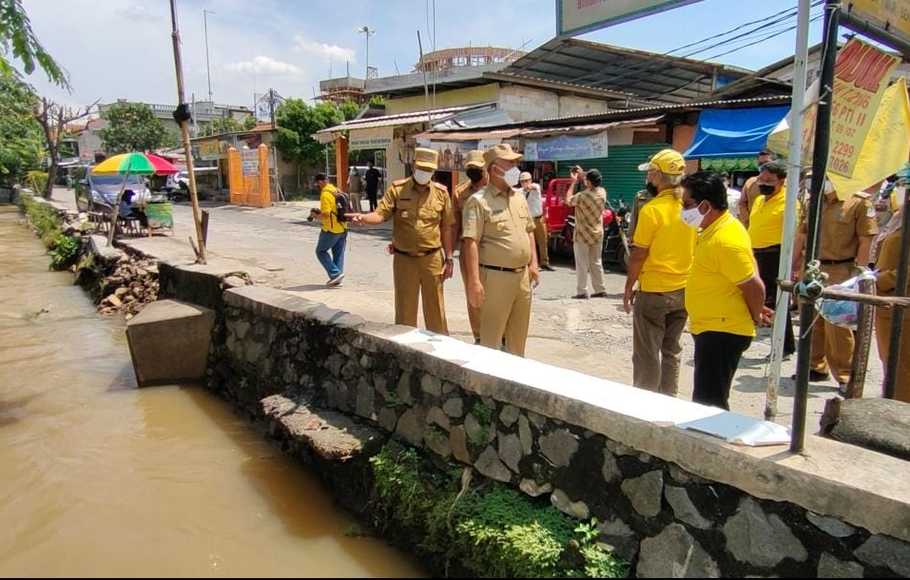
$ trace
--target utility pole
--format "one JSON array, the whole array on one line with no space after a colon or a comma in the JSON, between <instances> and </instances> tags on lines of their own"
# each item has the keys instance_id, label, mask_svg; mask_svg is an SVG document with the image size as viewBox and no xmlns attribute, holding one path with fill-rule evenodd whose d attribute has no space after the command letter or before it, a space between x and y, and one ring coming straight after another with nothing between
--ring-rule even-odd
<instances>
[{"instance_id":1,"label":"utility pole","mask_svg":"<svg viewBox=\"0 0 910 580\"><path fill-rule=\"evenodd\" d=\"M209 100L212 104L214 106L210 67L209 46L208 40L207 17L208 14L215 14L215 12L205 9L203 10L204 20L204 32L205 46L208 87L208 94Z\"/></svg>"},{"instance_id":2,"label":"utility pole","mask_svg":"<svg viewBox=\"0 0 910 580\"><path fill-rule=\"evenodd\" d=\"M359 29L358 28L357 32L365 35L366 47L366 64L364 81L368 80L369 76L370 65L369 54L369 40L371 35L375 35L376 31L374 29L370 29L366 24Z\"/></svg>"}]
</instances>

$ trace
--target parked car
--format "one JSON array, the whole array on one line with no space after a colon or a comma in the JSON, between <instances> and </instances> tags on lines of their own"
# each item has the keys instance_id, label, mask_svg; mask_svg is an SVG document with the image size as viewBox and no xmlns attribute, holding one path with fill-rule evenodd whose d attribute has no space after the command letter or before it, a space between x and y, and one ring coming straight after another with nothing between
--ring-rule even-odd
<instances>
[{"instance_id":1,"label":"parked car","mask_svg":"<svg viewBox=\"0 0 910 580\"><path fill-rule=\"evenodd\" d=\"M83 180L76 183L76 195L77 205L80 211L88 211L97 206L108 208L116 205L118 196L121 190L132 190L134 194L133 203L137 205L144 205L150 202L167 200L163 195L153 195L149 188L146 180L143 176L135 175L128 176L124 185L125 176L115 175L93 175L90 171Z\"/></svg>"}]
</instances>

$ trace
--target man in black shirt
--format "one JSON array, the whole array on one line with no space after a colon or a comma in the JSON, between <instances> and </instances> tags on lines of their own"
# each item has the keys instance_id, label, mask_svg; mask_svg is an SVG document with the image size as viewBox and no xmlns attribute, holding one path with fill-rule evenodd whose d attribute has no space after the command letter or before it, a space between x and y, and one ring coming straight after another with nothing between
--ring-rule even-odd
<instances>
[{"instance_id":1,"label":"man in black shirt","mask_svg":"<svg viewBox=\"0 0 910 580\"><path fill-rule=\"evenodd\" d=\"M381 175L380 171L374 167L374 161L368 161L368 169L365 176L366 184L366 190L371 212L377 208L377 197Z\"/></svg>"}]
</instances>

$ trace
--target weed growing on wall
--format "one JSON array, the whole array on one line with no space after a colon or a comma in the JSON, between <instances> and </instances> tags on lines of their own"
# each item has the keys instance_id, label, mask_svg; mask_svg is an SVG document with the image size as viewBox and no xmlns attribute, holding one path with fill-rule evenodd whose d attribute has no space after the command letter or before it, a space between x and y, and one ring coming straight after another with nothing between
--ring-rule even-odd
<instances>
[{"instance_id":1,"label":"weed growing on wall","mask_svg":"<svg viewBox=\"0 0 910 580\"><path fill-rule=\"evenodd\" d=\"M416 450L391 444L371 459L375 482L374 510L377 528L387 530L393 527L406 529L424 538L420 548L432 554L442 555L447 562L455 562L481 576L502 577L625 577L629 566L597 542L596 521L581 525L543 501L537 501L496 482L471 489L461 489L461 470L455 466L445 471L422 459Z\"/></svg>"},{"instance_id":2,"label":"weed growing on wall","mask_svg":"<svg viewBox=\"0 0 910 580\"><path fill-rule=\"evenodd\" d=\"M75 263L78 258L81 243L78 238L64 234L61 228L62 223L60 218L52 208L44 204L38 203L29 195L21 195L20 204L30 223L44 244L48 248L51 259L51 267L56 270L66 269Z\"/></svg>"}]
</instances>

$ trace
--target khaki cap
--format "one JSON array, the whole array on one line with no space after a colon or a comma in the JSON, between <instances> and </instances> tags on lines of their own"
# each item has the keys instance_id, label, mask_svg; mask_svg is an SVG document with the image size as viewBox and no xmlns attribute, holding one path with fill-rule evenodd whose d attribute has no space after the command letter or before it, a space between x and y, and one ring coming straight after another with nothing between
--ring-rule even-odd
<instances>
[{"instance_id":1,"label":"khaki cap","mask_svg":"<svg viewBox=\"0 0 910 580\"><path fill-rule=\"evenodd\" d=\"M639 171L649 171L653 169L657 170L667 175L681 175L685 173L686 165L683 156L678 152L672 149L665 149L652 156L648 162L638 166Z\"/></svg>"},{"instance_id":2,"label":"khaki cap","mask_svg":"<svg viewBox=\"0 0 910 580\"><path fill-rule=\"evenodd\" d=\"M499 144L485 151L484 158L487 165L488 165L498 159L503 159L509 161L517 161L521 159L523 155L514 152L510 144Z\"/></svg>"},{"instance_id":3,"label":"khaki cap","mask_svg":"<svg viewBox=\"0 0 910 580\"><path fill-rule=\"evenodd\" d=\"M522 172L520 175L519 180L520 182L533 180L532 179L532 175L528 172Z\"/></svg>"},{"instance_id":4,"label":"khaki cap","mask_svg":"<svg viewBox=\"0 0 910 580\"><path fill-rule=\"evenodd\" d=\"M483 169L485 166L484 153L479 150L473 150L468 152L464 165L467 167L474 167Z\"/></svg>"},{"instance_id":5,"label":"khaki cap","mask_svg":"<svg viewBox=\"0 0 910 580\"><path fill-rule=\"evenodd\" d=\"M438 167L438 152L435 150L424 148L415 148L415 166L420 169L427 171L436 171Z\"/></svg>"}]
</instances>

